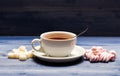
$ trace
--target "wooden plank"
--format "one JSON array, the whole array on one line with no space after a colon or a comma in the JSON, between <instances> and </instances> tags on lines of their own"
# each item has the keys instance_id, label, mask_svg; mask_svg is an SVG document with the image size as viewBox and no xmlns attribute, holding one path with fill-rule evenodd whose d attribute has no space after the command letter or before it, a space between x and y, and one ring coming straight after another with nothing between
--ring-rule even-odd
<instances>
[{"instance_id":1,"label":"wooden plank","mask_svg":"<svg viewBox=\"0 0 120 76\"><path fill-rule=\"evenodd\" d=\"M97 75L98 76L112 76L116 75L118 76L120 75L119 70L119 61L120 55L119 57L120 50L119 52L120 41L120 37L79 37L78 40L78 45L83 47L87 49L91 48L94 44L95 47L95 45L99 46L100 45L107 49L112 49L116 50L117 54L118 54L117 58L115 62L103 63L100 62L96 63L90 63L89 61L83 60L82 62L79 60L76 62L60 64L44 62L39 60L33 59L29 59L26 61L20 61L16 59L9 59L7 58L7 54L11 48L16 48L20 45L26 45L29 50L31 47L30 43L32 39L33 39L39 36L13 36L15 37L7 36L1 36L0 39L0 72L0 76L21 76L21 75L25 76L29 75L30 76L34 76L32 75L38 76L42 75L43 76L62 76L60 75L69 76L76 76L74 75L80 76L78 75L88 76L89 73L89 76Z\"/></svg>"}]
</instances>

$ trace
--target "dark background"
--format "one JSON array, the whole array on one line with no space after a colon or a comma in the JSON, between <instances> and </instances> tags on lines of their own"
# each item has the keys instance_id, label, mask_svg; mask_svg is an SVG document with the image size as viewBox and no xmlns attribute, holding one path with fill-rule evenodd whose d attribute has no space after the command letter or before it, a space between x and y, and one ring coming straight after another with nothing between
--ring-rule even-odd
<instances>
[{"instance_id":1,"label":"dark background","mask_svg":"<svg viewBox=\"0 0 120 76\"><path fill-rule=\"evenodd\" d=\"M120 0L0 0L0 35L39 35L44 32L48 31L61 30L69 31L73 32L77 34L83 30L85 29L84 25L88 25L89 29L83 36L120 36Z\"/></svg>"}]
</instances>

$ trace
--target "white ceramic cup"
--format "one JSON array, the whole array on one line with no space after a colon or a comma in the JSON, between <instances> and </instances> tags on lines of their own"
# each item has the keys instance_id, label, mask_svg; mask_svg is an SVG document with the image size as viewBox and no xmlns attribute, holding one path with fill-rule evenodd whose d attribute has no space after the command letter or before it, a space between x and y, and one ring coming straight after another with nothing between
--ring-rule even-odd
<instances>
[{"instance_id":1,"label":"white ceramic cup","mask_svg":"<svg viewBox=\"0 0 120 76\"><path fill-rule=\"evenodd\" d=\"M62 57L70 55L76 44L77 37L76 34L70 32L62 31L52 31L50 32L46 32L40 35L40 39L33 39L32 42L32 48L36 51L40 51L41 48L43 52L44 51L45 54L49 56L58 57ZM40 48L38 49L36 48L34 44L35 42L39 42L40 44Z\"/></svg>"}]
</instances>

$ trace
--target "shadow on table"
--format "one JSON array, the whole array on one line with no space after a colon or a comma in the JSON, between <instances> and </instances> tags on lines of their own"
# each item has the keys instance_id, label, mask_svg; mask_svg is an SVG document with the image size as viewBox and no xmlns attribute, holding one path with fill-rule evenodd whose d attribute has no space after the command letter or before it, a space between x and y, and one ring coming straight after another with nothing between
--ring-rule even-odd
<instances>
[{"instance_id":1,"label":"shadow on table","mask_svg":"<svg viewBox=\"0 0 120 76\"><path fill-rule=\"evenodd\" d=\"M85 58L81 57L78 59L74 61L66 62L49 62L38 59L40 58L34 57L33 59L34 63L35 61L36 63L41 65L42 63L42 65L51 66L55 66L59 67L64 66L69 66L79 64L83 62L85 60L83 59Z\"/></svg>"}]
</instances>

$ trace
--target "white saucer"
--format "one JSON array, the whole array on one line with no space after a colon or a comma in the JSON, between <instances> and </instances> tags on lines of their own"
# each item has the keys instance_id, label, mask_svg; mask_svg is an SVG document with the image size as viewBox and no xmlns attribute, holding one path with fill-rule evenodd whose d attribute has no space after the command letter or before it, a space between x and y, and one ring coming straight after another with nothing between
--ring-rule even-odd
<instances>
[{"instance_id":1,"label":"white saucer","mask_svg":"<svg viewBox=\"0 0 120 76\"><path fill-rule=\"evenodd\" d=\"M81 47L76 45L72 52L71 51L71 55L67 57L54 57L46 56L46 54L42 52L38 52L34 50L33 49L33 54L40 59L44 61L55 62L67 62L76 60L82 56L84 55L85 51L85 49ZM39 47L38 45L36 48Z\"/></svg>"}]
</instances>

